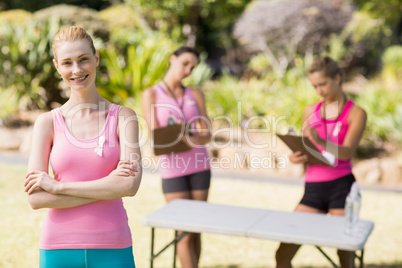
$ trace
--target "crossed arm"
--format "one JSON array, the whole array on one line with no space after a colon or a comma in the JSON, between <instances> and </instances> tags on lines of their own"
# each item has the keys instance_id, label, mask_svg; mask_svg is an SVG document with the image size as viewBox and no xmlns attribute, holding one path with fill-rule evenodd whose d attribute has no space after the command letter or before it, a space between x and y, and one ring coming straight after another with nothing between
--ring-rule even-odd
<instances>
[{"instance_id":1,"label":"crossed arm","mask_svg":"<svg viewBox=\"0 0 402 268\"><path fill-rule=\"evenodd\" d=\"M138 123L135 113L131 109L123 107L119 113L118 133L120 142L120 161L118 167L108 176L94 181L65 183L59 182L53 178L48 173L48 164L53 136L53 121L51 113L46 113L40 116L35 124L33 138L33 143L28 168L28 172L25 183L25 190L28 194L28 199L30 204L33 209L46 208L66 208L78 206L90 203L99 200L114 199L126 196L134 196L138 190L141 180L142 172L140 163L141 157L138 142Z\"/></svg>"}]
</instances>

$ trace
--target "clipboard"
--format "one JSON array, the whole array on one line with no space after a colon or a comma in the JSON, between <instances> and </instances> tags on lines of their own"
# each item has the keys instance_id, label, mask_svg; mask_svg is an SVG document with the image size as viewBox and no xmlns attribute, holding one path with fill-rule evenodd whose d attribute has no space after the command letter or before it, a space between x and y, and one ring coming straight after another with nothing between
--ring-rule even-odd
<instances>
[{"instance_id":1,"label":"clipboard","mask_svg":"<svg viewBox=\"0 0 402 268\"><path fill-rule=\"evenodd\" d=\"M307 164L312 165L320 165L330 167L334 167L330 163L317 148L309 139L301 136L289 135L284 135L276 134L293 152L300 151L302 154L307 155L308 159Z\"/></svg>"},{"instance_id":2,"label":"clipboard","mask_svg":"<svg viewBox=\"0 0 402 268\"><path fill-rule=\"evenodd\" d=\"M180 139L179 138L180 134L184 135L187 133L190 126L187 122L186 124L176 124L168 125L164 127L157 128L152 130L152 136L153 138L152 145L155 155L160 155L164 154L177 153L188 151L192 149L189 145Z\"/></svg>"}]
</instances>

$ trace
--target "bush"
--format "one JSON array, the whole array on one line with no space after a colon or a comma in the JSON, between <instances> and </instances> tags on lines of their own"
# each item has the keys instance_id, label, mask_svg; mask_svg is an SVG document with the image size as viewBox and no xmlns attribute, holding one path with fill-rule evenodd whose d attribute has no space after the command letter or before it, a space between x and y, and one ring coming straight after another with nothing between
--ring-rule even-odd
<instances>
[{"instance_id":1,"label":"bush","mask_svg":"<svg viewBox=\"0 0 402 268\"><path fill-rule=\"evenodd\" d=\"M168 66L168 59L175 46L167 39L163 38L145 38L136 45L132 44L127 47L121 54L112 46L108 46L107 48L100 51L101 63L101 74L97 80L99 92L106 98L116 103L123 104L130 98L139 98L144 89L155 84L163 75Z\"/></svg>"},{"instance_id":2,"label":"bush","mask_svg":"<svg viewBox=\"0 0 402 268\"><path fill-rule=\"evenodd\" d=\"M62 5L57 5L46 8L33 13L33 19L39 23L44 22L51 20L57 20L60 22L60 26L70 26L74 25L79 26L83 28L95 38L99 38L106 42L109 38L109 29L107 23L99 17L97 10L70 5L60 4Z\"/></svg>"},{"instance_id":3,"label":"bush","mask_svg":"<svg viewBox=\"0 0 402 268\"><path fill-rule=\"evenodd\" d=\"M119 50L130 40L127 40L127 35L131 35L136 32L143 33L135 11L130 7L126 5L115 5L103 10L98 13L99 17L107 23L110 33L110 37L108 41L118 48Z\"/></svg>"},{"instance_id":4,"label":"bush","mask_svg":"<svg viewBox=\"0 0 402 268\"><path fill-rule=\"evenodd\" d=\"M389 46L385 51L382 57L383 66L382 75L383 79L388 82L390 82L389 84L395 83L399 82L399 86L401 81L397 81L402 79L402 46Z\"/></svg>"},{"instance_id":5,"label":"bush","mask_svg":"<svg viewBox=\"0 0 402 268\"><path fill-rule=\"evenodd\" d=\"M1 12L0 13L0 24L3 24L1 23L6 22L12 24L17 24L21 26L25 25L31 19L32 15L31 13L21 9L14 9L16 10L12 10Z\"/></svg>"},{"instance_id":6,"label":"bush","mask_svg":"<svg viewBox=\"0 0 402 268\"><path fill-rule=\"evenodd\" d=\"M342 67L347 67L347 73L358 72L365 75L373 75L380 69L380 59L384 49L390 44L390 37L392 33L390 29L385 23L383 19L374 19L367 13L362 11L358 11L353 14L353 18L339 35L331 35L329 42L328 55L338 61Z\"/></svg>"},{"instance_id":7,"label":"bush","mask_svg":"<svg viewBox=\"0 0 402 268\"><path fill-rule=\"evenodd\" d=\"M2 24L0 30L1 35L0 40L3 45L0 52L0 85L0 90L5 94L11 94L12 91L19 101L14 105L22 110L40 108L49 108L52 101L60 100L60 93L57 86L60 80L56 75L56 71L52 63L51 48L51 44L53 37L59 30L59 25L57 21L50 21L43 23L32 21L24 27L7 23ZM8 105L12 105L9 101Z\"/></svg>"},{"instance_id":8,"label":"bush","mask_svg":"<svg viewBox=\"0 0 402 268\"><path fill-rule=\"evenodd\" d=\"M383 141L389 141L402 143L400 131L402 123L401 111L402 107L402 91L396 88L392 89L387 88L381 79L377 79L377 80L370 82L367 89L356 98L356 103L366 111L368 118L366 130L364 134L364 140L371 144L375 145L379 143L380 146Z\"/></svg>"}]
</instances>

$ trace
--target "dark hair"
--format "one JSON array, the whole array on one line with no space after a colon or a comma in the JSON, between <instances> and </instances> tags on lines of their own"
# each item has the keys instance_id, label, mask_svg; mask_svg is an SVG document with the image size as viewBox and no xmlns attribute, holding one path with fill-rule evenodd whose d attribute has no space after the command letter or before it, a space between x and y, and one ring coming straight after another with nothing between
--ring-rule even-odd
<instances>
[{"instance_id":1,"label":"dark hair","mask_svg":"<svg viewBox=\"0 0 402 268\"><path fill-rule=\"evenodd\" d=\"M308 73L310 74L319 71L323 71L324 75L327 77L334 79L338 73L339 74L341 79L341 84L343 80L343 72L341 68L339 67L338 63L331 58L327 56L323 57L321 56L317 56L319 57L316 57L308 68Z\"/></svg>"},{"instance_id":2,"label":"dark hair","mask_svg":"<svg viewBox=\"0 0 402 268\"><path fill-rule=\"evenodd\" d=\"M177 50L173 52L173 55L177 56L181 56L179 55L186 53L191 53L196 56L197 60L199 60L199 54L197 50L191 47L186 46L182 46L177 49Z\"/></svg>"}]
</instances>

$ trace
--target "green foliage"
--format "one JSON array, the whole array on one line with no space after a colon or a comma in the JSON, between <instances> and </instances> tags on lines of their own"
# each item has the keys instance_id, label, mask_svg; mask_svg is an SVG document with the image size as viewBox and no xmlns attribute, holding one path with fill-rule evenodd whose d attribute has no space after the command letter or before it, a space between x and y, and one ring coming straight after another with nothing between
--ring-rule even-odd
<instances>
[{"instance_id":1,"label":"green foliage","mask_svg":"<svg viewBox=\"0 0 402 268\"><path fill-rule=\"evenodd\" d=\"M280 123L275 131L286 132L287 128L291 126L300 132L302 123L302 116L306 106L320 100L312 87L308 83L301 68L294 68L287 72L284 79L280 80L273 77L266 79L254 79L247 81L239 81L238 79L228 76L222 77L219 81L210 83L206 86L206 97L208 110L212 117L221 116L228 116L232 121L234 125L243 125L248 120L253 119L251 124L246 127L268 129L273 119Z\"/></svg>"},{"instance_id":2,"label":"green foliage","mask_svg":"<svg viewBox=\"0 0 402 268\"><path fill-rule=\"evenodd\" d=\"M59 29L59 25L57 21L50 21L42 24L32 21L23 27L18 25L14 25L7 23L2 24L0 30L1 34L0 39L2 45L0 53L0 87L3 94L13 94L19 101L15 105L23 110L31 108L45 108L50 105L49 100L54 100L54 94L60 95L57 88L59 80L55 75L55 70L52 65L51 46L52 39Z\"/></svg>"},{"instance_id":3,"label":"green foliage","mask_svg":"<svg viewBox=\"0 0 402 268\"><path fill-rule=\"evenodd\" d=\"M402 8L400 0L353 0L357 5L359 9L370 14L374 18L379 18L384 19L388 25L395 25L400 19Z\"/></svg>"},{"instance_id":4,"label":"green foliage","mask_svg":"<svg viewBox=\"0 0 402 268\"><path fill-rule=\"evenodd\" d=\"M366 90L359 95L356 100L356 103L366 111L368 118L366 130L364 134L365 140L371 143L375 143L380 140L397 141L402 144L402 141L400 133L402 121L401 117L402 101L402 92L400 89L396 88L391 89L387 88L382 80L378 79L378 80L371 82Z\"/></svg>"},{"instance_id":5,"label":"green foliage","mask_svg":"<svg viewBox=\"0 0 402 268\"><path fill-rule=\"evenodd\" d=\"M402 77L402 46L389 46L385 51L382 58L383 66L382 75L385 80L392 82L394 81L398 83L398 78L401 79Z\"/></svg>"},{"instance_id":6,"label":"green foliage","mask_svg":"<svg viewBox=\"0 0 402 268\"><path fill-rule=\"evenodd\" d=\"M264 77L272 71L272 66L270 62L268 57L263 53L259 53L251 58L249 62L247 67L250 72L251 70L251 74L256 76L259 77Z\"/></svg>"},{"instance_id":7,"label":"green foliage","mask_svg":"<svg viewBox=\"0 0 402 268\"><path fill-rule=\"evenodd\" d=\"M339 35L331 35L329 42L329 47L327 53L324 53L338 61L342 67L350 66L350 64L356 64L361 68L358 71L364 74L373 74L378 68L378 62L384 48L390 44L391 40L390 38L392 33L390 28L385 24L384 19L371 17L367 12L358 11L353 14L353 18Z\"/></svg>"},{"instance_id":8,"label":"green foliage","mask_svg":"<svg viewBox=\"0 0 402 268\"><path fill-rule=\"evenodd\" d=\"M100 18L97 11L89 8L74 6L75 5L61 4L42 9L34 13L33 14L33 19L39 23L41 22L45 23L50 20L58 20L60 23L60 27L70 26L72 25L79 26L86 30L94 39L99 38L104 41L108 40L109 36L109 30L107 26L105 28L106 22Z\"/></svg>"},{"instance_id":9,"label":"green foliage","mask_svg":"<svg viewBox=\"0 0 402 268\"><path fill-rule=\"evenodd\" d=\"M146 21L147 26L154 30L167 33L176 42L185 43L188 34L183 31L188 25L194 29L198 38L197 45L204 50L209 50L209 48L220 47L228 49L232 46L233 42L231 35L231 28L235 21L249 2L249 0L166 0L162 1L156 0L125 0L124 2L134 10L139 10L139 16Z\"/></svg>"},{"instance_id":10,"label":"green foliage","mask_svg":"<svg viewBox=\"0 0 402 268\"><path fill-rule=\"evenodd\" d=\"M131 41L126 38L128 33L131 37L135 31L139 31L144 32L139 21L139 17L136 11L126 5L115 5L103 10L98 13L100 18L106 22L110 31L109 41L114 44L119 43L125 43ZM123 44L119 44L121 45L119 47L123 46Z\"/></svg>"},{"instance_id":11,"label":"green foliage","mask_svg":"<svg viewBox=\"0 0 402 268\"><path fill-rule=\"evenodd\" d=\"M17 89L13 86L9 88L1 88L0 86L0 120L14 113L18 112L19 108L19 101L18 97L16 93Z\"/></svg>"},{"instance_id":12,"label":"green foliage","mask_svg":"<svg viewBox=\"0 0 402 268\"><path fill-rule=\"evenodd\" d=\"M0 24L4 23L2 22L7 22L13 24L23 25L29 21L30 18L31 20L32 15L31 13L21 9L15 9L17 10L12 10L1 12L0 13Z\"/></svg>"},{"instance_id":13,"label":"green foliage","mask_svg":"<svg viewBox=\"0 0 402 268\"><path fill-rule=\"evenodd\" d=\"M174 48L173 44L168 39L162 38L149 38L143 40L137 45L129 45L125 51L121 54L112 46L100 51L101 63L101 74L98 79L99 91L104 97L116 103L123 104L131 97L138 98L144 89L155 84L163 75L168 66L168 59Z\"/></svg>"}]
</instances>

